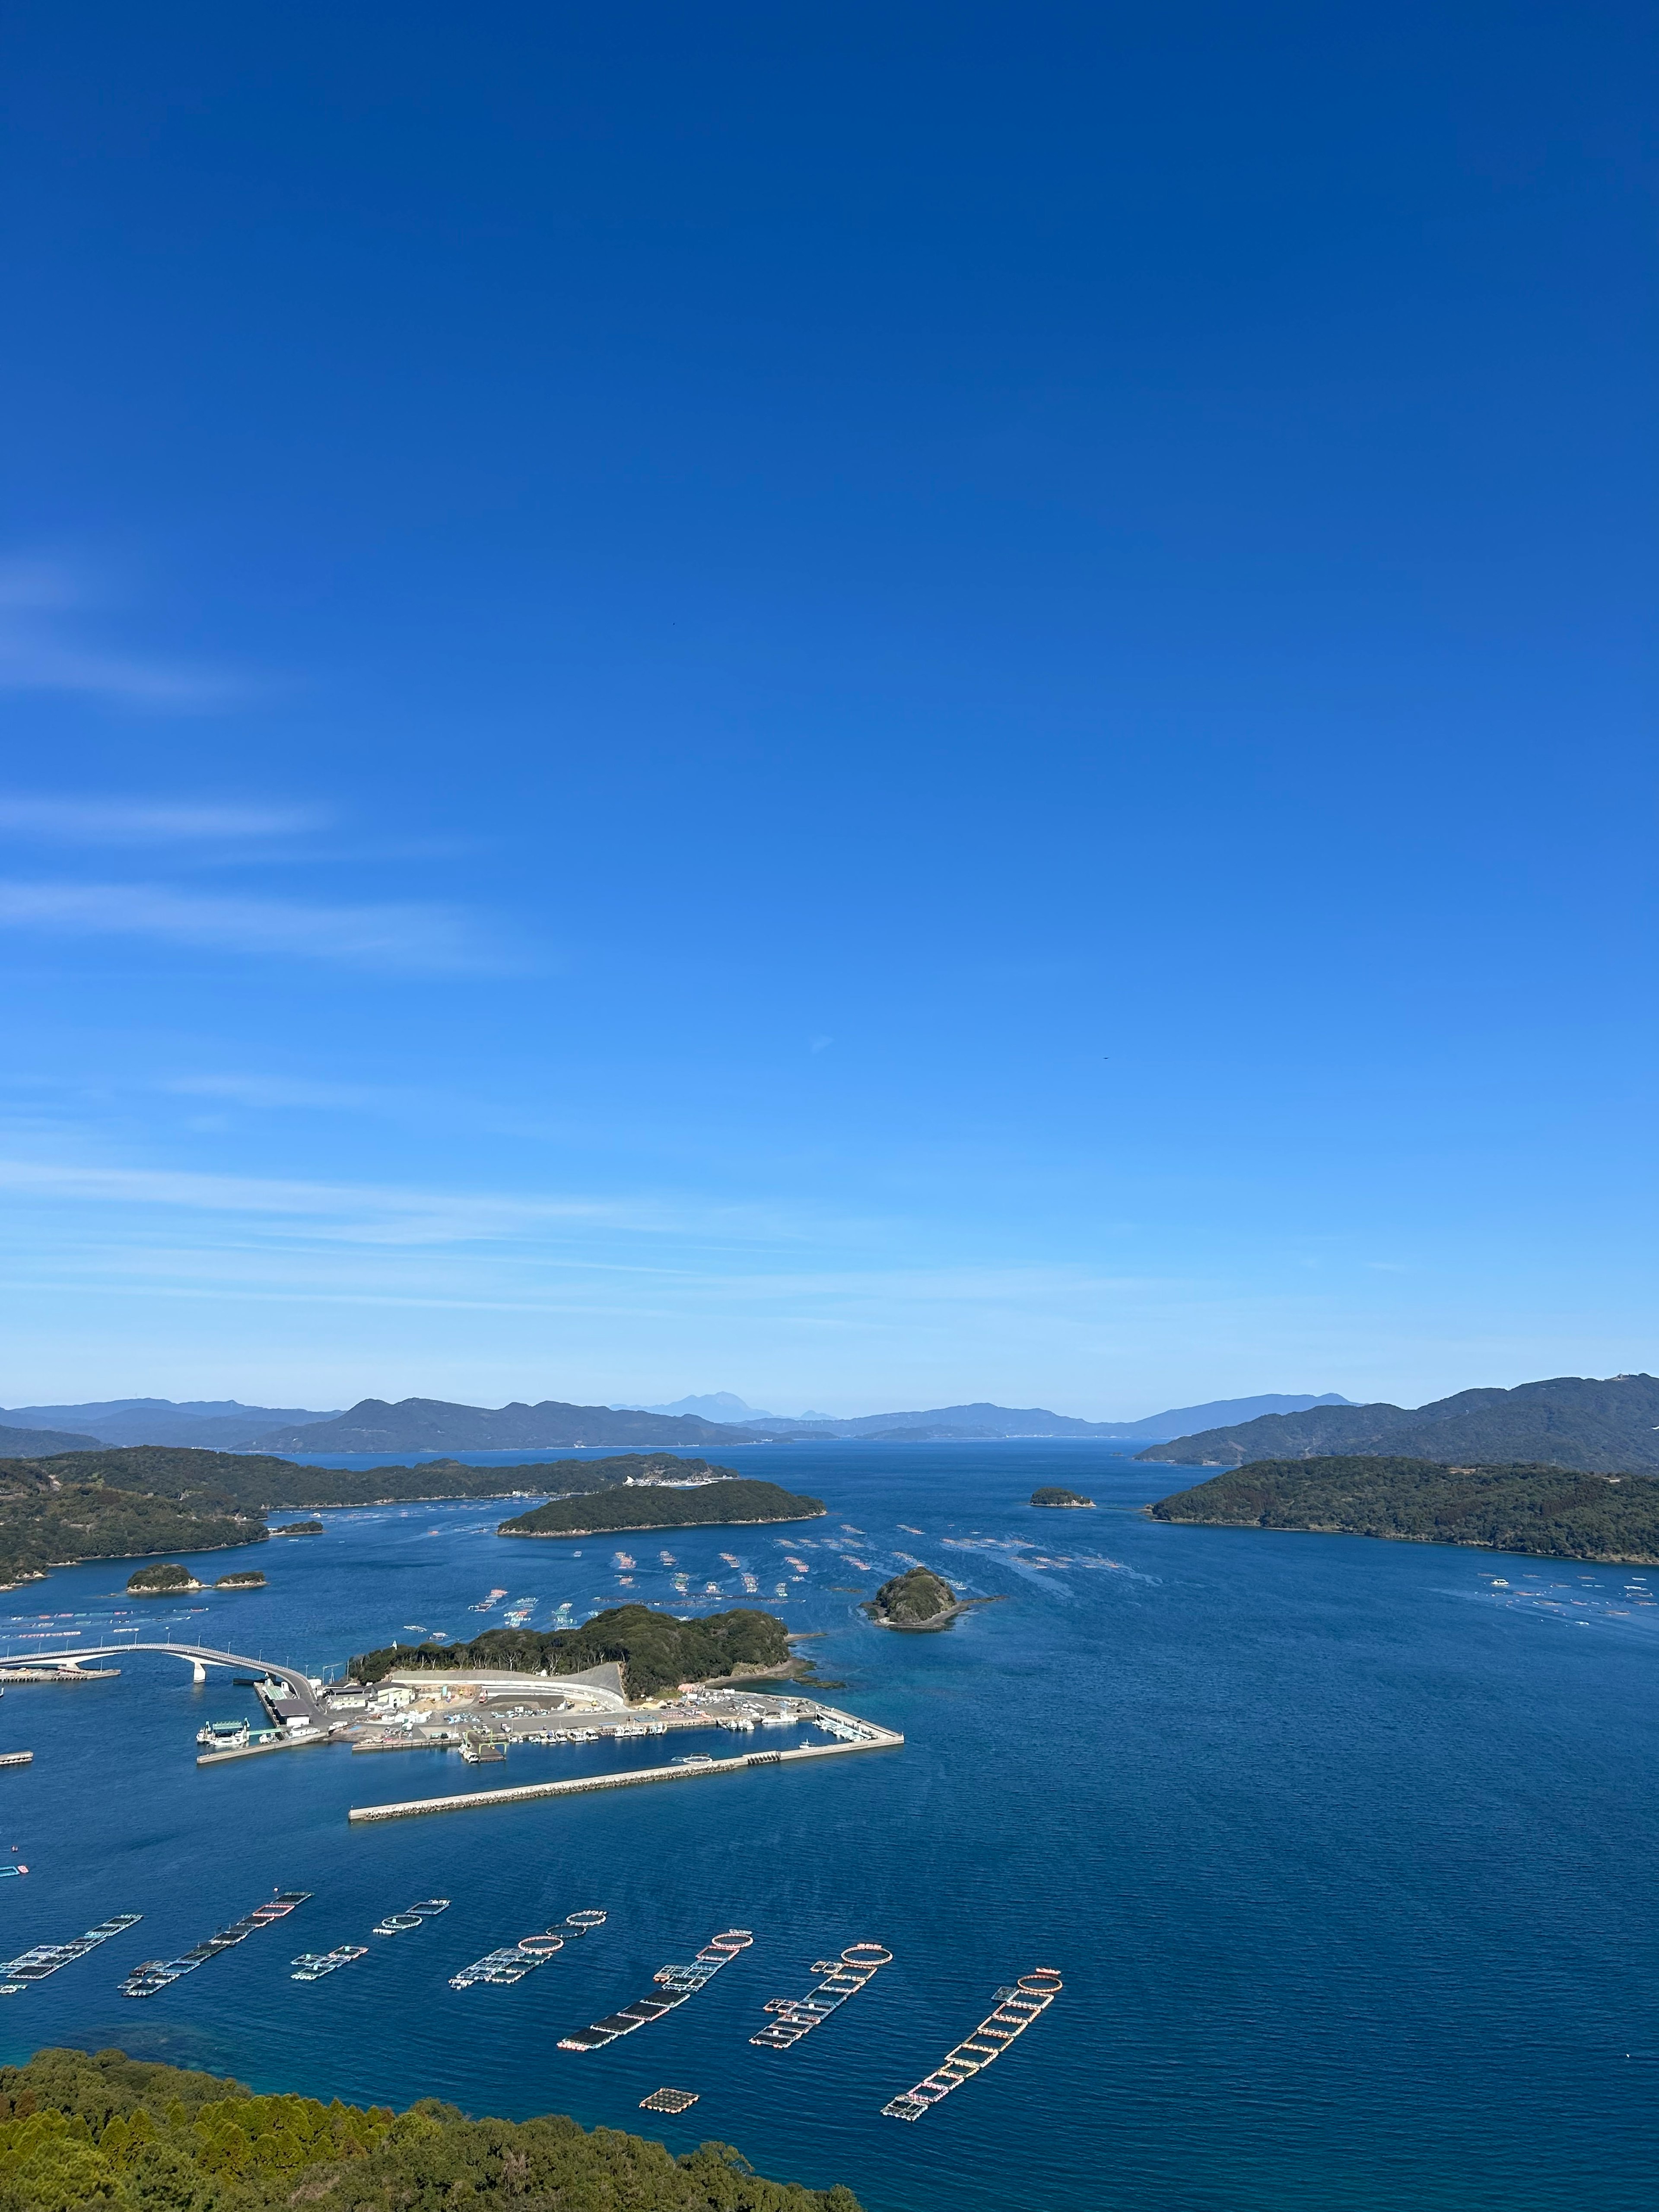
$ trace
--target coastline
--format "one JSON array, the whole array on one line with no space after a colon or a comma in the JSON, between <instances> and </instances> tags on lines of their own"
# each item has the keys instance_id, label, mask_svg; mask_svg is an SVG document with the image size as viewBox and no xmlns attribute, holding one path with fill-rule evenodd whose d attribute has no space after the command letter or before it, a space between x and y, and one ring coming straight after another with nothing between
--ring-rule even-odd
<instances>
[{"instance_id":1,"label":"coastline","mask_svg":"<svg viewBox=\"0 0 1659 2212\"><path fill-rule=\"evenodd\" d=\"M559 1540L621 1534L629 1534L750 1526L778 1525L809 1518L827 1517L828 1508L820 1508L816 1513L747 1517L726 1516L704 1522L633 1522L612 1523L604 1528L550 1530L515 1529L503 1524L495 1533L499 1536L541 1540Z\"/></svg>"}]
</instances>

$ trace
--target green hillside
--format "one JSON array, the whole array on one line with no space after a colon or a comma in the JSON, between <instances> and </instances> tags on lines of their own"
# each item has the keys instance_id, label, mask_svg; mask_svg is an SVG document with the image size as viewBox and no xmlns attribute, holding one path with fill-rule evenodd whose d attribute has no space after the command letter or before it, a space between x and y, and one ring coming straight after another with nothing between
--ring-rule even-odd
<instances>
[{"instance_id":1,"label":"green hillside","mask_svg":"<svg viewBox=\"0 0 1659 2212\"><path fill-rule=\"evenodd\" d=\"M605 1487L632 1478L725 1474L702 1459L683 1459L664 1453L617 1455L603 1459L525 1462L506 1467L478 1468L452 1460L351 1470L301 1466L269 1455L214 1451L192 1447L144 1446L108 1447L51 1456L52 1478L178 1498L210 1499L234 1509L259 1513L306 1506L520 1496L530 1492L566 1493ZM9 1468L42 1468L48 1462L0 1461L0 1480Z\"/></svg>"},{"instance_id":2,"label":"green hillside","mask_svg":"<svg viewBox=\"0 0 1659 2212\"><path fill-rule=\"evenodd\" d=\"M859 2212L857 2200L842 2186L822 2193L760 2179L730 2146L711 2142L676 2159L659 2142L554 2115L519 2123L467 2118L453 2106L426 2100L403 2114L287 2094L255 2095L235 2080L131 2059L118 2051L46 2049L23 2066L0 2068L0 2212L266 2212L266 2207L321 2207L323 2212L447 2212L459 2204L522 2208L524 2212Z\"/></svg>"},{"instance_id":3,"label":"green hillside","mask_svg":"<svg viewBox=\"0 0 1659 2212\"><path fill-rule=\"evenodd\" d=\"M1584 1474L1539 1465L1449 1467L1407 1457L1355 1455L1255 1462L1161 1500L1148 1509L1160 1521L1362 1535L1398 1540L1479 1546L1505 1552L1604 1563L1659 1564L1659 1479Z\"/></svg>"},{"instance_id":4,"label":"green hillside","mask_svg":"<svg viewBox=\"0 0 1659 2212\"><path fill-rule=\"evenodd\" d=\"M268 1534L261 1519L223 1509L135 1494L89 1483L49 1484L37 1468L18 1473L0 1463L0 1587L11 1587L43 1575L50 1567L92 1559L134 1558L154 1553L205 1550L262 1542Z\"/></svg>"},{"instance_id":5,"label":"green hillside","mask_svg":"<svg viewBox=\"0 0 1659 2212\"><path fill-rule=\"evenodd\" d=\"M823 1516L827 1508L817 1498L793 1494L769 1482L732 1478L687 1490L659 1486L618 1486L551 1502L499 1524L498 1535L519 1537L571 1536L682 1527L772 1522Z\"/></svg>"},{"instance_id":6,"label":"green hillside","mask_svg":"<svg viewBox=\"0 0 1659 2212\"><path fill-rule=\"evenodd\" d=\"M613 1661L623 1664L628 1695L636 1699L654 1696L684 1681L704 1681L730 1674L738 1667L780 1667L791 1657L787 1627L776 1616L745 1607L684 1620L635 1603L603 1612L578 1628L543 1632L505 1628L489 1630L467 1644L386 1647L351 1659L349 1671L356 1680L372 1684L395 1669L417 1668L432 1672L510 1669L526 1674L569 1674Z\"/></svg>"},{"instance_id":7,"label":"green hillside","mask_svg":"<svg viewBox=\"0 0 1659 2212\"><path fill-rule=\"evenodd\" d=\"M1636 1373L1608 1378L1559 1377L1506 1389L1475 1389L1411 1410L1389 1404L1322 1406L1189 1434L1150 1447L1136 1455L1142 1462L1183 1465L1226 1465L1251 1461L1377 1453L1433 1460L1443 1464L1547 1464L1591 1472L1659 1472L1659 1377Z\"/></svg>"}]
</instances>

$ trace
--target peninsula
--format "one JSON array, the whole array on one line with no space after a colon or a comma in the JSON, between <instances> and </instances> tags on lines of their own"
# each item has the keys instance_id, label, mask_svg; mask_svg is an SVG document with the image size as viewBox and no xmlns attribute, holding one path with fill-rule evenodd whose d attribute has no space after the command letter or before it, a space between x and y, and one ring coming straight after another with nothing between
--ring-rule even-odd
<instances>
[{"instance_id":1,"label":"peninsula","mask_svg":"<svg viewBox=\"0 0 1659 2212\"><path fill-rule=\"evenodd\" d=\"M761 1524L823 1516L827 1510L821 1499L791 1493L766 1481L732 1479L703 1481L690 1488L629 1484L551 1502L499 1524L496 1533L502 1537L560 1538L622 1532L700 1526Z\"/></svg>"},{"instance_id":2,"label":"peninsula","mask_svg":"<svg viewBox=\"0 0 1659 2212\"><path fill-rule=\"evenodd\" d=\"M1659 1564L1659 1480L1646 1475L1577 1473L1551 1465L1520 1464L1455 1467L1413 1458L1352 1455L1255 1462L1160 1500L1147 1509L1152 1517L1165 1522L1361 1535L1395 1540L1462 1545L1526 1554L1606 1564Z\"/></svg>"}]
</instances>

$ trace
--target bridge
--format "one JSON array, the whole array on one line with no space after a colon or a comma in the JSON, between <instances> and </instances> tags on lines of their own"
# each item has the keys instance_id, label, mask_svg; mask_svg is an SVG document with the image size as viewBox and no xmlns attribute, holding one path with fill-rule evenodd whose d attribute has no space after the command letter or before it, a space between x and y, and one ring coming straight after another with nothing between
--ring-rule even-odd
<instances>
[{"instance_id":1,"label":"bridge","mask_svg":"<svg viewBox=\"0 0 1659 2212\"><path fill-rule=\"evenodd\" d=\"M283 1682L304 1716L316 1724L323 1724L325 1717L311 1678L300 1670L266 1661L205 1647L168 1642L128 1641L94 1649L31 1656L26 1662L30 1668L74 1674L85 1662L123 1656L133 1652L154 1652L180 1659L192 1666L194 1680L205 1683L208 1666L232 1668Z\"/></svg>"}]
</instances>

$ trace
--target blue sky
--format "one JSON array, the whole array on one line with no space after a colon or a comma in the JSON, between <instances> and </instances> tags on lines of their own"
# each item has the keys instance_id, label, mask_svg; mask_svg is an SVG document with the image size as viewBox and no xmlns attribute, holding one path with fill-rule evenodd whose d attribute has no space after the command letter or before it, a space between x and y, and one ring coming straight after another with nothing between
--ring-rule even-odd
<instances>
[{"instance_id":1,"label":"blue sky","mask_svg":"<svg viewBox=\"0 0 1659 2212\"><path fill-rule=\"evenodd\" d=\"M984 1397L1109 1417L1261 1389L1393 1397L1653 1364L1651 16L1635 7L734 7L24 5L10 28L0 800L6 1402L149 1393L328 1406L365 1395L647 1400L724 1387L773 1409L861 1410Z\"/></svg>"}]
</instances>

